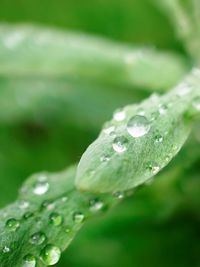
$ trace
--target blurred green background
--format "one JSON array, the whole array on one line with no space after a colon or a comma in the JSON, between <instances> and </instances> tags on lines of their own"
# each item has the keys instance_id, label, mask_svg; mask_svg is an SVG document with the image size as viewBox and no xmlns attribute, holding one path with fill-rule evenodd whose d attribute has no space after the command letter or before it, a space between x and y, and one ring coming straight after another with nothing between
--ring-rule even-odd
<instances>
[{"instance_id":1,"label":"blurred green background","mask_svg":"<svg viewBox=\"0 0 200 267\"><path fill-rule=\"evenodd\" d=\"M199 222L200 218L198 209L200 204L198 170L199 172L199 151L193 153L196 144L193 140L187 144L182 154L168 167L155 184L142 189L129 199L124 202L104 217L95 220L87 224L63 256L58 266L63 267L119 267L123 266L130 267L200 267L200 231ZM25 178L32 173L43 170L58 171L71 164L77 162L85 149L96 137L104 121L110 117L114 109L138 100L149 94L144 92L138 96L137 90L133 91L128 88L108 89L99 91L96 89L88 91L89 99L98 99L98 106L91 102L87 108L92 115L87 122L79 108L84 95L81 91L72 98L70 107L65 107L58 99L57 106L61 105L60 109L46 107L46 111L38 109L35 114L18 120L1 121L0 128L0 205L3 206L16 198L18 189ZM66 30L78 31L106 37L126 43L157 47L162 50L176 51L184 55L185 51L181 43L178 39L168 18L158 9L152 0L66 0L42 0L0 0L0 21L15 23L20 22L51 26ZM185 158L189 159L191 154L196 157L192 164L183 168L182 163ZM7 98L0 101L6 102Z\"/></svg>"}]
</instances>

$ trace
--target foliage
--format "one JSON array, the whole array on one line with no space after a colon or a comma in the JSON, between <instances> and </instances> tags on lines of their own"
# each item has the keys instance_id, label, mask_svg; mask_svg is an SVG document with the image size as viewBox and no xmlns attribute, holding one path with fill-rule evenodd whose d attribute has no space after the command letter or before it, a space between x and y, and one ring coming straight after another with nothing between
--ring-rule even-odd
<instances>
[{"instance_id":1,"label":"foliage","mask_svg":"<svg viewBox=\"0 0 200 267\"><path fill-rule=\"evenodd\" d=\"M153 4L164 10L177 31L181 49L174 47L173 51L162 51L147 46L126 44L91 35L23 24L0 24L0 142L1 146L0 165L2 195L1 200L1 207L14 199L17 189L21 187L17 200L0 210L0 267L24 267L45 266L57 264L61 253L68 247L86 220L88 222L64 255L58 265L102 267L129 266L133 264L138 267L177 266L186 267L200 265L198 247L199 193L199 136L200 130L198 121L200 110L199 30L198 1L164 1L160 2L155 0ZM141 13L149 6L156 18L165 20L149 2L141 2ZM81 156L86 147L94 140L101 126L115 109L113 118L105 124L98 137ZM60 172L66 166L78 161L77 156L82 158L79 163ZM22 188L21 183L30 172L38 172L23 183ZM116 205L121 199L125 200L120 205ZM102 218L98 216L108 211ZM46 168L49 172L40 172ZM165 256L167 250L170 256ZM187 239L191 239L190 246Z\"/></svg>"}]
</instances>

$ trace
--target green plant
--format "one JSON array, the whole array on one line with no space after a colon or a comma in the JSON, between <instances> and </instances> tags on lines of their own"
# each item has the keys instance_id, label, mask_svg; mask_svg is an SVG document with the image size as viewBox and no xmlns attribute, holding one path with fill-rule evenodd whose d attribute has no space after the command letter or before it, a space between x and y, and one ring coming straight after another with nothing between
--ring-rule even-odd
<instances>
[{"instance_id":1,"label":"green plant","mask_svg":"<svg viewBox=\"0 0 200 267\"><path fill-rule=\"evenodd\" d=\"M56 125L65 124L66 120L64 110L66 103L75 103L78 109L85 109L85 113L80 117L70 112L70 120L77 120L80 125L84 119L93 122L93 115L88 107L97 97L87 99L88 103L73 100L81 97L80 89L85 93L92 90L100 91L104 90L104 94L117 103L116 99L122 96L111 88L131 87L135 89L135 100L139 100L152 92L163 93L163 95L154 94L141 103L128 106L115 112L112 120L105 125L100 135L84 154L78 166L71 167L60 173L41 173L30 177L22 187L17 201L1 210L0 235L0 266L45 266L57 263L61 253L69 244L83 224L87 219L107 210L121 199L132 194L132 190L147 182L168 164L181 148L190 134L193 124L200 112L200 91L199 87L200 73L198 69L199 51L195 49L199 41L197 27L188 27L187 32L180 33L185 43L189 56L196 67L185 77L190 68L189 61L176 54L158 52L151 49L134 48L124 45L120 45L99 39L54 31L50 31L35 27L2 25L0 30L1 48L1 66L0 73L1 93L0 120L7 123L33 118L38 111L48 118L50 108L55 108L58 119ZM182 13L186 22L194 19L193 15L183 13L178 1L166 1L167 6L173 11L178 21L174 20L177 25L183 20ZM181 164L182 159L178 159L170 174L172 178L181 176L182 172ZM198 148L187 160L189 166L193 166L199 156ZM193 142L189 143L184 156L196 145L194 137ZM41 83L39 87L35 86L37 82ZM174 86L172 90L168 92L168 88ZM57 103L62 104L57 110ZM112 89L107 92L107 88Z\"/></svg>"}]
</instances>

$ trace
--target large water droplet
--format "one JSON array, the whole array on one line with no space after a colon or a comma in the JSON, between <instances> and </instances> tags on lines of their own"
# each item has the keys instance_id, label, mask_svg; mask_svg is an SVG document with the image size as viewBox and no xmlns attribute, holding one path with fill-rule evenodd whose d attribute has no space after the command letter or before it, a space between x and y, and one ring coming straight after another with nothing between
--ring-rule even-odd
<instances>
[{"instance_id":1,"label":"large water droplet","mask_svg":"<svg viewBox=\"0 0 200 267\"><path fill-rule=\"evenodd\" d=\"M56 212L52 212L54 213L51 213L49 217L50 223L51 224L55 226L60 226L63 222L63 217L59 214Z\"/></svg>"},{"instance_id":2,"label":"large water droplet","mask_svg":"<svg viewBox=\"0 0 200 267\"><path fill-rule=\"evenodd\" d=\"M89 207L90 211L95 212L102 210L103 206L104 208L104 203L100 200L97 198L92 198L94 199L90 199L89 203Z\"/></svg>"},{"instance_id":3,"label":"large water droplet","mask_svg":"<svg viewBox=\"0 0 200 267\"><path fill-rule=\"evenodd\" d=\"M76 223L82 223L85 217L83 213L79 212L75 212L73 215L73 221Z\"/></svg>"},{"instance_id":4,"label":"large water droplet","mask_svg":"<svg viewBox=\"0 0 200 267\"><path fill-rule=\"evenodd\" d=\"M45 234L41 232L36 232L38 233L34 233L30 238L30 243L34 244L35 245L40 245L46 241L46 236Z\"/></svg>"},{"instance_id":5,"label":"large water droplet","mask_svg":"<svg viewBox=\"0 0 200 267\"><path fill-rule=\"evenodd\" d=\"M35 267L36 265L36 259L33 255L29 254L25 256L23 260L23 264L22 267Z\"/></svg>"},{"instance_id":6,"label":"large water droplet","mask_svg":"<svg viewBox=\"0 0 200 267\"><path fill-rule=\"evenodd\" d=\"M149 132L150 128L150 123L145 116L137 115L136 115L129 120L127 124L127 130L130 135L135 138L143 136Z\"/></svg>"},{"instance_id":7,"label":"large water droplet","mask_svg":"<svg viewBox=\"0 0 200 267\"><path fill-rule=\"evenodd\" d=\"M126 137L122 136L120 136L116 137L113 141L113 142L112 146L114 150L118 153L122 153L126 151L127 150L128 140Z\"/></svg>"},{"instance_id":8,"label":"large water droplet","mask_svg":"<svg viewBox=\"0 0 200 267\"><path fill-rule=\"evenodd\" d=\"M44 264L48 265L52 265L56 264L59 260L61 255L61 252L59 248L50 244L49 244L42 250L40 255L42 260L44 263Z\"/></svg>"},{"instance_id":9,"label":"large water droplet","mask_svg":"<svg viewBox=\"0 0 200 267\"><path fill-rule=\"evenodd\" d=\"M37 195L42 195L46 193L48 191L49 187L49 183L47 182L38 182L34 187L33 189L33 193Z\"/></svg>"},{"instance_id":10,"label":"large water droplet","mask_svg":"<svg viewBox=\"0 0 200 267\"><path fill-rule=\"evenodd\" d=\"M7 220L6 224L6 228L10 230L11 231L15 231L19 228L20 224L20 222L14 218L9 218L11 219Z\"/></svg>"}]
</instances>

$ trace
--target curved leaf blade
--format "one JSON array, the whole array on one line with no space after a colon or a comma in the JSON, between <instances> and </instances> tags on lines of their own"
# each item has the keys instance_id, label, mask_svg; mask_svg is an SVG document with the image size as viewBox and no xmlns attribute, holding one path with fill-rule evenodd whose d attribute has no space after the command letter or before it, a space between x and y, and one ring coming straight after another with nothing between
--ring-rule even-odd
<instances>
[{"instance_id":1,"label":"curved leaf blade","mask_svg":"<svg viewBox=\"0 0 200 267\"><path fill-rule=\"evenodd\" d=\"M87 190L95 192L108 192L128 190L137 186L147 181L167 165L172 158L176 155L183 145L189 134L192 126L193 119L200 111L200 92L199 88L200 78L199 70L194 70L193 73L174 89L166 95L162 96L155 95L137 105L128 106L114 114L113 118L110 122L106 124L96 141L90 145L82 157L79 164L76 180L77 187L81 190ZM196 107L193 106L195 100L196 102Z\"/></svg>"}]
</instances>

